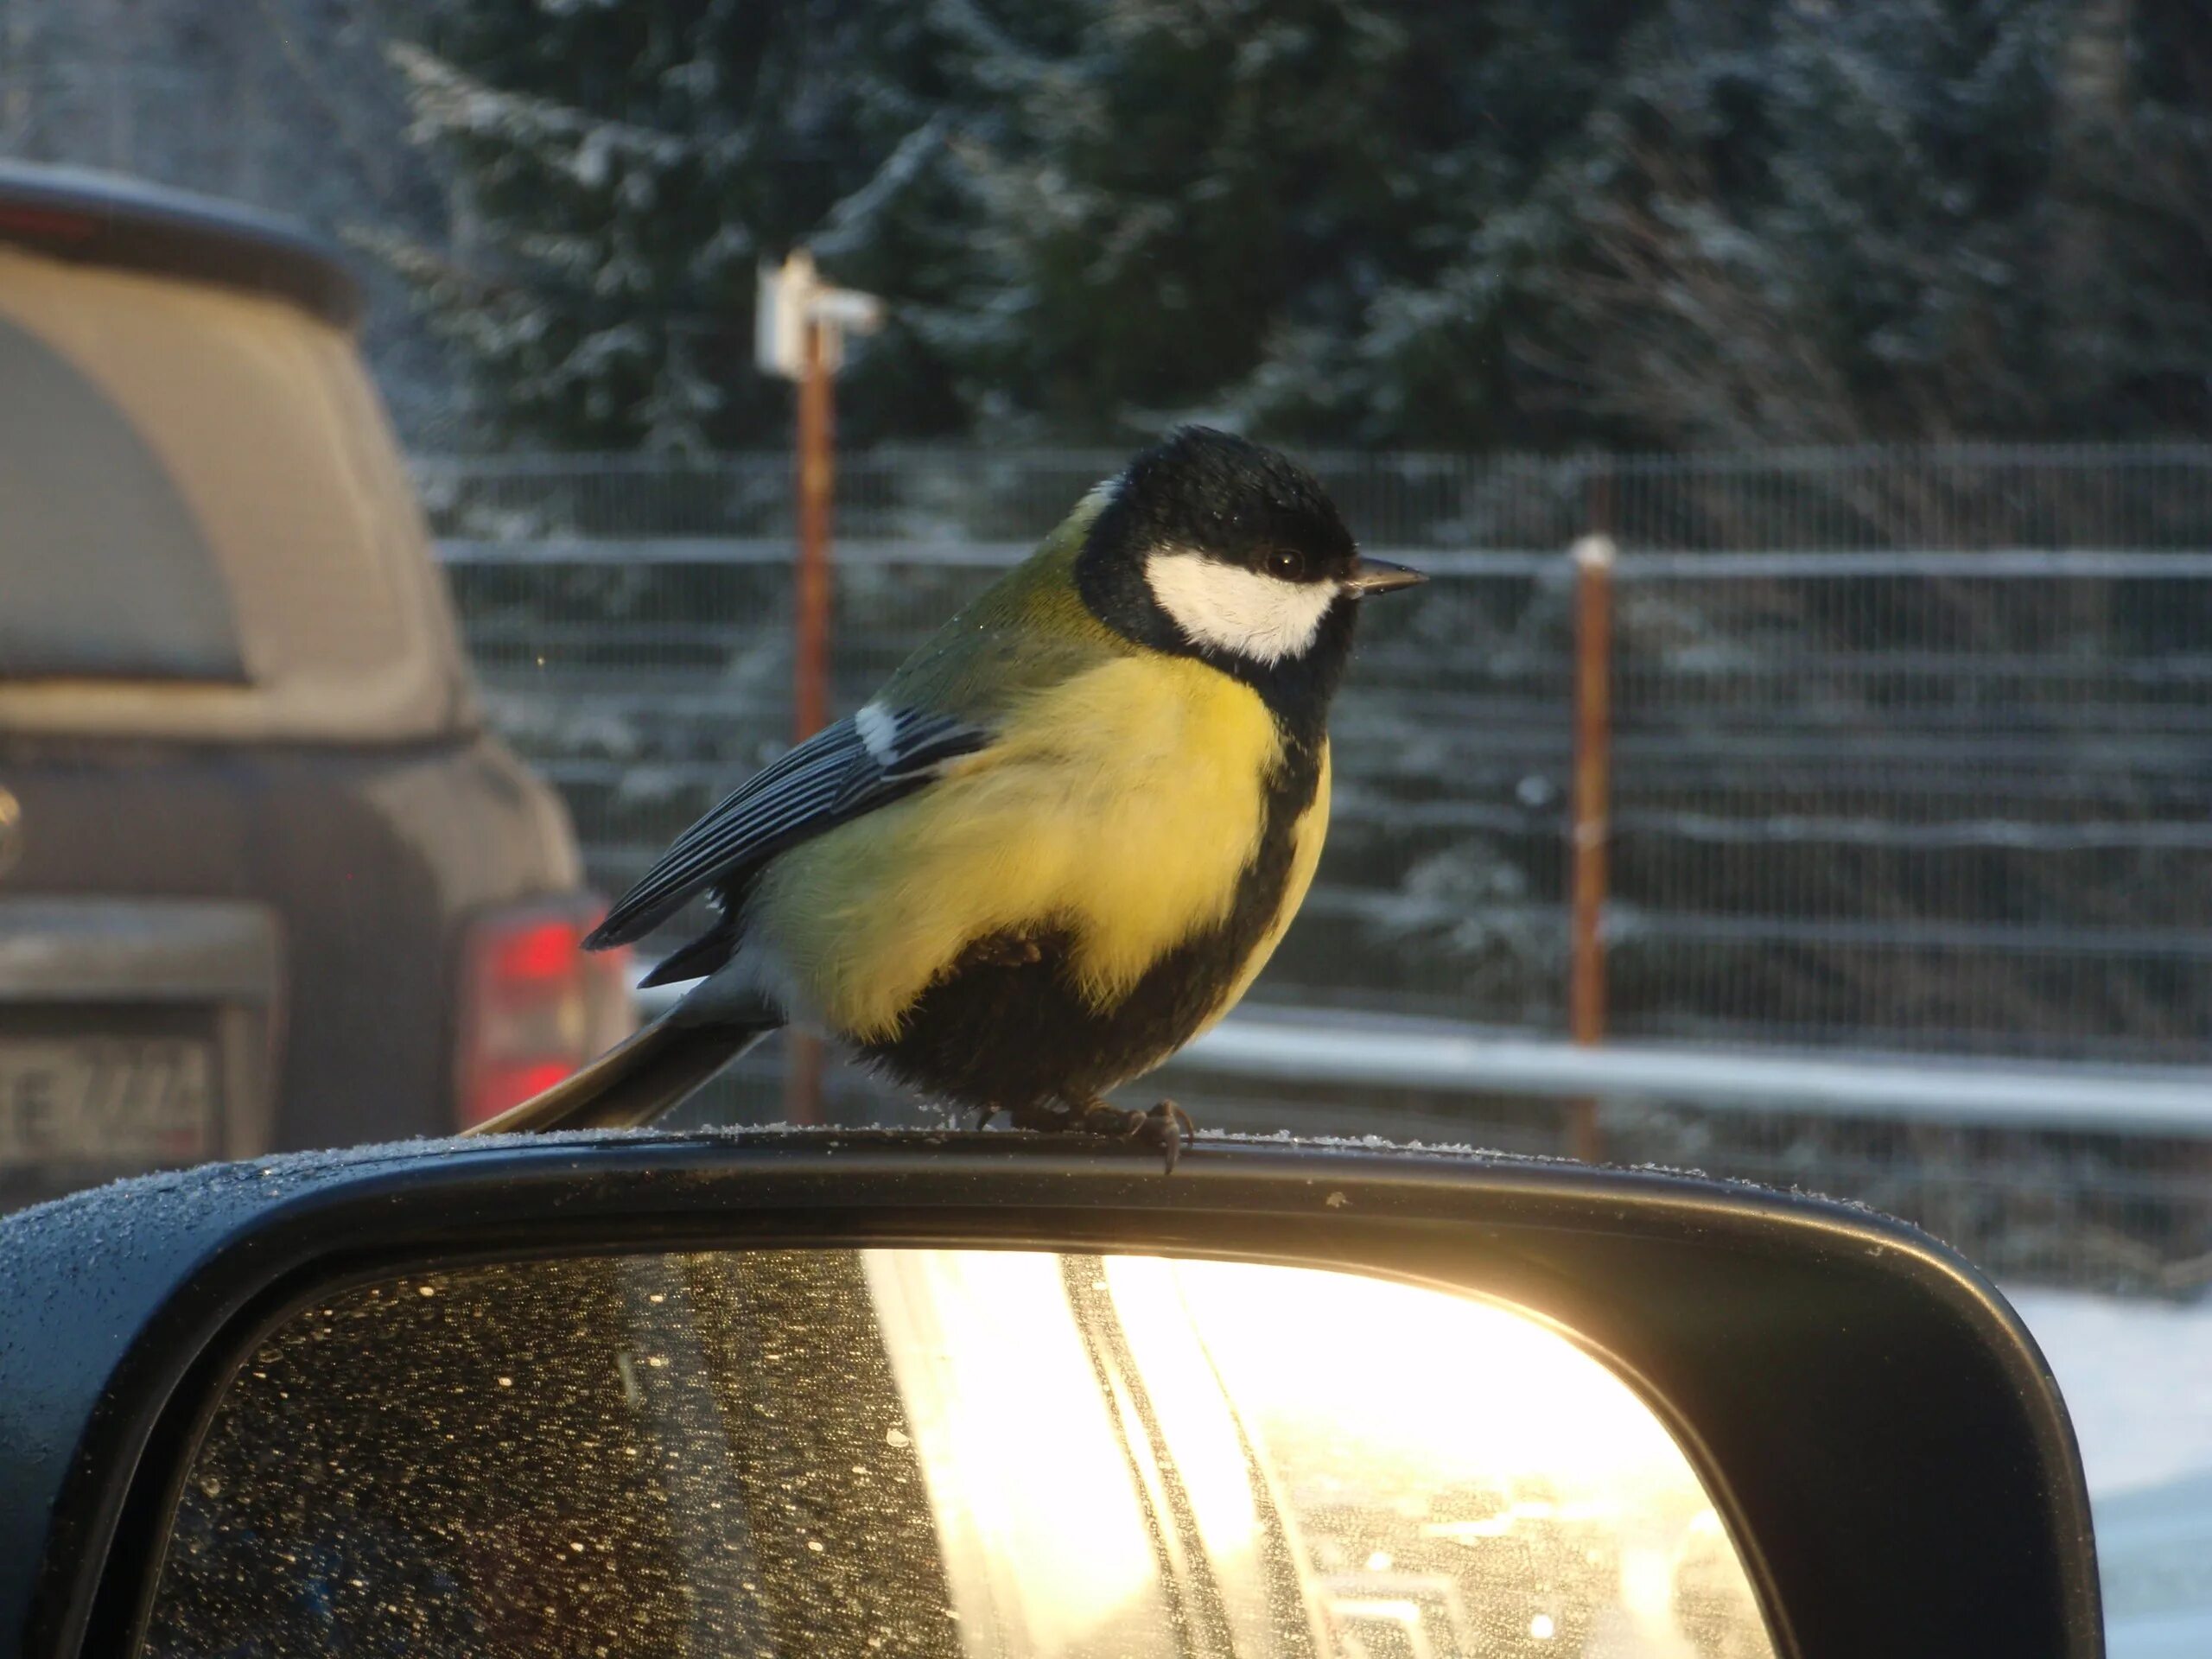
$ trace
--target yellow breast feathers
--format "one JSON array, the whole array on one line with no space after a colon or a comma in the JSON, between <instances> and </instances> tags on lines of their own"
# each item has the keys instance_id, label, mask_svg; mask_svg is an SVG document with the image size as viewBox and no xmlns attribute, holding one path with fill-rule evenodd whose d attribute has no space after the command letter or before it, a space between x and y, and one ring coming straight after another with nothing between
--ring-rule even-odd
<instances>
[{"instance_id":1,"label":"yellow breast feathers","mask_svg":"<svg viewBox=\"0 0 2212 1659\"><path fill-rule=\"evenodd\" d=\"M1281 754L1277 727L1251 690L1196 662L1132 655L1115 658L1041 693L1006 723L1001 741L922 792L791 849L764 871L747 918L781 955L803 1002L848 1037L868 1042L893 1036L901 1014L972 941L1002 932L1061 927L1071 936L1080 990L1097 1006L1109 1007L1169 949L1226 918L1262 833L1267 779ZM1327 806L1325 791L1301 825L1284 912L1245 978L1256 972L1302 897L1319 850Z\"/></svg>"}]
</instances>

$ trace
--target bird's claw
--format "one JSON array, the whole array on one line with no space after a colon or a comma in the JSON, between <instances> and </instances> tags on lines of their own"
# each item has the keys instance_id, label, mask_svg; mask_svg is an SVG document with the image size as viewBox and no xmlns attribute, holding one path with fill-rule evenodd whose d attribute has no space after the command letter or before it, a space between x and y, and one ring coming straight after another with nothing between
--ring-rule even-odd
<instances>
[{"instance_id":1,"label":"bird's claw","mask_svg":"<svg viewBox=\"0 0 2212 1659\"><path fill-rule=\"evenodd\" d=\"M1162 1100L1143 1115L1130 1114L1133 1121L1126 1134L1139 1144L1156 1147L1163 1156L1163 1173L1173 1174L1186 1138L1195 1138L1196 1126L1185 1110L1172 1100Z\"/></svg>"},{"instance_id":2,"label":"bird's claw","mask_svg":"<svg viewBox=\"0 0 2212 1659\"><path fill-rule=\"evenodd\" d=\"M1093 1104L1082 1112L1080 1127L1089 1132L1107 1135L1159 1151L1163 1158L1164 1173L1173 1173L1186 1137L1195 1135L1195 1126L1186 1112L1172 1101L1164 1100L1146 1112L1115 1108L1100 1102Z\"/></svg>"}]
</instances>

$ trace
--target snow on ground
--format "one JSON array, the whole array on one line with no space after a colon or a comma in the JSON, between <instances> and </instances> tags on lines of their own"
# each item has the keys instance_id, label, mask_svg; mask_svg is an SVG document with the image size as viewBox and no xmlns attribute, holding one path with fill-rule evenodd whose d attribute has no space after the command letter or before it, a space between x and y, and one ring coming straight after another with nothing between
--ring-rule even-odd
<instances>
[{"instance_id":1,"label":"snow on ground","mask_svg":"<svg viewBox=\"0 0 2212 1659\"><path fill-rule=\"evenodd\" d=\"M2006 1293L2051 1364L2073 1418L2092 1495L2101 1499L2212 1470L2212 1308L2044 1289L2021 1289Z\"/></svg>"},{"instance_id":2,"label":"snow on ground","mask_svg":"<svg viewBox=\"0 0 2212 1659\"><path fill-rule=\"evenodd\" d=\"M2009 1297L2041 1346L2067 1400L2093 1501L2111 1659L2202 1659L2212 1651L2212 1309L2046 1290L2019 1290Z\"/></svg>"}]
</instances>

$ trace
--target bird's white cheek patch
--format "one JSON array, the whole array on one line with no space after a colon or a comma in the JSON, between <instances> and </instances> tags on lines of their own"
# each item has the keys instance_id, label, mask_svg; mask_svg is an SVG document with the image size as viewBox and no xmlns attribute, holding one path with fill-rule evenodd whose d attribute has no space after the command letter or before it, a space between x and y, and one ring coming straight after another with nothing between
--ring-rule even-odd
<instances>
[{"instance_id":1,"label":"bird's white cheek patch","mask_svg":"<svg viewBox=\"0 0 2212 1659\"><path fill-rule=\"evenodd\" d=\"M1147 583L1160 605L1193 640L1269 665L1306 652L1341 589L1336 582L1295 583L1187 552L1162 552L1151 555L1145 564Z\"/></svg>"}]
</instances>

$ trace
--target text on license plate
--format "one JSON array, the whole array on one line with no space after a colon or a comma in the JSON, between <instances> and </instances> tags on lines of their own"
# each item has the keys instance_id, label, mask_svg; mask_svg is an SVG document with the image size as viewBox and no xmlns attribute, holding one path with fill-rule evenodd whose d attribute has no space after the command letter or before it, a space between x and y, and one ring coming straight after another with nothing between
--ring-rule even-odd
<instances>
[{"instance_id":1,"label":"text on license plate","mask_svg":"<svg viewBox=\"0 0 2212 1659\"><path fill-rule=\"evenodd\" d=\"M192 1161L213 1154L216 1106L211 1044L189 1039L88 1036L52 1039L0 1038L0 1166L64 1161L135 1166Z\"/></svg>"}]
</instances>

